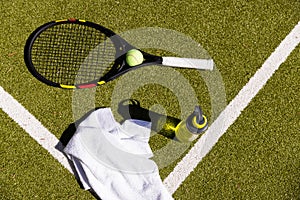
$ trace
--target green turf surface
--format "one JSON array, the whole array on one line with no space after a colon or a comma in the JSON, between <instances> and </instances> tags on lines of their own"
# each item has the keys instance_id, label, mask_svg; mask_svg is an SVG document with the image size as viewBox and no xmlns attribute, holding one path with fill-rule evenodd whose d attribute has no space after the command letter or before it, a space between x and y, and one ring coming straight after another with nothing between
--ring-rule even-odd
<instances>
[{"instance_id":1,"label":"green turf surface","mask_svg":"<svg viewBox=\"0 0 300 200\"><path fill-rule=\"evenodd\" d=\"M283 64L273 77L254 99L238 119L231 127L211 152L188 178L180 189L175 194L179 199L183 194L188 195L187 199L219 199L299 199L300 195L300 156L299 152L300 148L299 123L299 88L297 84L300 80L299 75L299 71L300 61L297 56L300 52L298 47L287 62Z\"/></svg>"},{"instance_id":2,"label":"green turf surface","mask_svg":"<svg viewBox=\"0 0 300 200\"><path fill-rule=\"evenodd\" d=\"M1 199L77 199L78 196L81 199L90 199L93 197L87 192L85 192L79 188L77 183L69 173L48 153L39 146L35 141L31 139L29 135L12 121L6 114L1 111L0 113L1 121L1 138L0 142L1 160L1 170L0 183Z\"/></svg>"},{"instance_id":3,"label":"green turf surface","mask_svg":"<svg viewBox=\"0 0 300 200\"><path fill-rule=\"evenodd\" d=\"M300 2L280 0L275 1L236 1L215 0L195 1L144 1L99 1L85 0L63 1L59 0L45 1L14 0L16 1L1 1L0 6L1 25L0 72L0 85L15 98L47 128L58 138L74 119L72 108L73 92L49 87L39 82L28 73L23 61L23 48L28 35L38 26L48 21L73 17L89 20L103 25L118 33L140 27L161 27L175 30L189 36L202 45L214 59L225 83L227 103L232 100L300 19ZM210 153L199 165L174 194L174 199L300 199L300 181L299 112L299 84L300 51L298 47L268 82ZM94 199L89 193L80 189L74 177L33 140L14 122L4 112L0 111L0 148L1 156L0 179L0 199ZM162 104L169 115L179 117L178 104L170 91L154 84L139 89L132 96L140 101L143 106L150 109L153 104ZM188 79L195 90L203 108L210 118L210 99L204 83L189 70L177 70ZM104 107L110 106L112 93L117 80L96 89L96 106ZM176 165L176 161L160 171L162 178L166 177ZM165 142L165 138L157 135L152 147L157 148ZM82 113L95 105L81 105ZM80 91L89 95L91 91Z\"/></svg>"}]
</instances>

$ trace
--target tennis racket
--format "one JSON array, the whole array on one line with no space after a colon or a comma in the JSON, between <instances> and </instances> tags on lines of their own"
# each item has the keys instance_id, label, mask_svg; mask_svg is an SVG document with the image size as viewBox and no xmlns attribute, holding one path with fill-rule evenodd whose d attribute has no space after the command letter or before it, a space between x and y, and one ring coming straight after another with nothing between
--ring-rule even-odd
<instances>
[{"instance_id":1,"label":"tennis racket","mask_svg":"<svg viewBox=\"0 0 300 200\"><path fill-rule=\"evenodd\" d=\"M69 89L74 88L89 88L106 83L129 71L143 66L152 65L161 65L175 67L192 68L212 71L214 64L212 59L199 59L171 57L163 57L152 55L141 50L139 50L143 55L143 62L135 66L129 66L126 60L126 53L130 50L137 48L131 45L118 35L112 31L100 25L88 21L71 18L71 19L52 21L41 26L31 33L25 44L24 53L24 59L27 67L34 77L44 83L51 86Z\"/></svg>"}]
</instances>

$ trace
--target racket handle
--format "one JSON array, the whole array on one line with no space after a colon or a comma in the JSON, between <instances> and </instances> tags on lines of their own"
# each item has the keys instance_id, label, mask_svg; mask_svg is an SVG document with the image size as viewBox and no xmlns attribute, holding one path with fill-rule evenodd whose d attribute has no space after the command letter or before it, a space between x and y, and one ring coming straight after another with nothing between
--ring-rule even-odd
<instances>
[{"instance_id":1,"label":"racket handle","mask_svg":"<svg viewBox=\"0 0 300 200\"><path fill-rule=\"evenodd\" d=\"M189 68L207 70L213 70L214 64L213 60L211 59L200 59L188 58L170 57L162 57L162 65L170 66L175 67Z\"/></svg>"}]
</instances>

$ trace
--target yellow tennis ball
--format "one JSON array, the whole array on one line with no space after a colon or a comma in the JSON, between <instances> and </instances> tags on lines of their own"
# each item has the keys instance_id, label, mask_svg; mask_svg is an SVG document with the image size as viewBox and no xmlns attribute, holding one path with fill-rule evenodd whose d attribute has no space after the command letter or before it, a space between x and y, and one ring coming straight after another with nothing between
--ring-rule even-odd
<instances>
[{"instance_id":1,"label":"yellow tennis ball","mask_svg":"<svg viewBox=\"0 0 300 200\"><path fill-rule=\"evenodd\" d=\"M126 61L129 66L135 66L141 64L143 61L144 60L143 55L140 51L136 49L131 49L133 50L129 50L126 55Z\"/></svg>"}]
</instances>

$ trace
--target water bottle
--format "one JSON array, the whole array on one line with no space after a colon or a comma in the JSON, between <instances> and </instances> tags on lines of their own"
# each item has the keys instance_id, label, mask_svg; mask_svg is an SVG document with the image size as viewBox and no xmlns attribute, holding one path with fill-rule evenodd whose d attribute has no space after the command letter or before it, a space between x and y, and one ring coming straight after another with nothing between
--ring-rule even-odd
<instances>
[{"instance_id":1,"label":"water bottle","mask_svg":"<svg viewBox=\"0 0 300 200\"><path fill-rule=\"evenodd\" d=\"M196 106L194 112L190 115L186 118L188 119L183 120L176 126L175 131L175 138L173 139L186 143L191 142L194 140L202 133L207 129L208 125L207 119L202 113L200 106Z\"/></svg>"}]
</instances>

